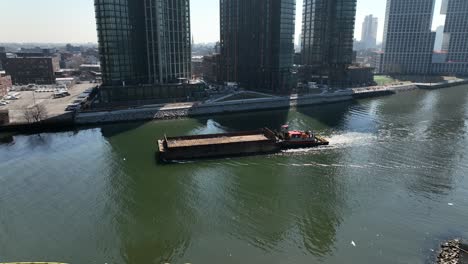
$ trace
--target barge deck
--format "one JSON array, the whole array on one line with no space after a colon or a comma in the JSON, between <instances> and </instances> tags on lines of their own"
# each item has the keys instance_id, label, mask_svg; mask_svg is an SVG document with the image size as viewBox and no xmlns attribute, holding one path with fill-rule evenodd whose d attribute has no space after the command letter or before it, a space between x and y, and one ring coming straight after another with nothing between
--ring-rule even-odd
<instances>
[{"instance_id":1,"label":"barge deck","mask_svg":"<svg viewBox=\"0 0 468 264\"><path fill-rule=\"evenodd\" d=\"M188 147L192 146L213 145L220 145L225 144L245 142L268 141L269 139L262 134L254 134L252 135L226 136L221 137L205 138L183 139L178 139L180 140L175 139L169 140L168 138L167 144L168 148Z\"/></svg>"}]
</instances>

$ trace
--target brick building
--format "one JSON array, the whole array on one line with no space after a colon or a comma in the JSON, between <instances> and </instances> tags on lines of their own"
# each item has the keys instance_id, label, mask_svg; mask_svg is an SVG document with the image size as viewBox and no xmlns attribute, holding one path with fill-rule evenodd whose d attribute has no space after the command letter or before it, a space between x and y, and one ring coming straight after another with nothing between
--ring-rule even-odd
<instances>
[{"instance_id":1,"label":"brick building","mask_svg":"<svg viewBox=\"0 0 468 264\"><path fill-rule=\"evenodd\" d=\"M7 58L4 64L6 74L10 75L12 80L13 84L23 84L23 85L32 83L39 84L55 84L55 72L59 70L59 60L55 57L15 57L13 58Z\"/></svg>"},{"instance_id":2,"label":"brick building","mask_svg":"<svg viewBox=\"0 0 468 264\"><path fill-rule=\"evenodd\" d=\"M7 75L4 75L0 74L0 98L6 95L8 90L12 85L11 77Z\"/></svg>"},{"instance_id":3,"label":"brick building","mask_svg":"<svg viewBox=\"0 0 468 264\"><path fill-rule=\"evenodd\" d=\"M192 58L192 74L194 78L201 78L205 81L209 83L221 83L220 70L220 54L212 54L214 55L209 55L198 58Z\"/></svg>"},{"instance_id":4,"label":"brick building","mask_svg":"<svg viewBox=\"0 0 468 264\"><path fill-rule=\"evenodd\" d=\"M205 56L203 58L203 69L204 67L203 78L204 80L210 83L220 83L221 81L220 74L220 62L221 58L220 54L213 54L215 55L211 55Z\"/></svg>"}]
</instances>

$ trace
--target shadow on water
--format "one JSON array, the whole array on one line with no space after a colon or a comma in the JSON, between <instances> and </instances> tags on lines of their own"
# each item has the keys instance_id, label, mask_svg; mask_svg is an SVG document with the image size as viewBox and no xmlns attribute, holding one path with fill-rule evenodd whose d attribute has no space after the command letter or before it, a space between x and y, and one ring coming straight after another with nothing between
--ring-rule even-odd
<instances>
[{"instance_id":1,"label":"shadow on water","mask_svg":"<svg viewBox=\"0 0 468 264\"><path fill-rule=\"evenodd\" d=\"M207 123L208 120L212 120L219 124L228 131L253 130L265 127L272 129L279 129L281 126L290 122L294 122L292 112L296 111L317 120L328 127L336 127L342 123L346 114L354 103L355 102L350 101L312 106L299 106L293 110L289 109L280 109L265 111L259 111L253 112L221 115L217 115L209 117L196 117L202 123Z\"/></svg>"},{"instance_id":2,"label":"shadow on water","mask_svg":"<svg viewBox=\"0 0 468 264\"><path fill-rule=\"evenodd\" d=\"M110 124L106 124L101 126L101 131L103 136L107 138L110 138L125 132L136 129L144 125L147 122L127 122L129 123Z\"/></svg>"},{"instance_id":3,"label":"shadow on water","mask_svg":"<svg viewBox=\"0 0 468 264\"><path fill-rule=\"evenodd\" d=\"M336 178L335 168L314 168L316 172L311 174L311 170L300 166L272 164L264 164L243 167L239 173L239 167L232 174L237 175L231 178L233 188L229 189L231 207L237 209L233 213L237 216L232 229L236 231L232 235L266 252L272 251L279 252L298 249L318 257L322 257L332 252L336 234L336 229L341 221L340 213L344 204L343 186ZM283 159L297 159L296 157L274 156L271 162L280 161L281 164L289 164L293 163ZM338 157L324 156L317 161L325 164L334 163Z\"/></svg>"},{"instance_id":4,"label":"shadow on water","mask_svg":"<svg viewBox=\"0 0 468 264\"><path fill-rule=\"evenodd\" d=\"M5 132L13 132L19 134L23 134L28 135L42 133L56 133L78 130L73 121L73 115L70 113L65 113L57 116L50 117L40 122L34 123L19 123L4 125L0 126L0 133Z\"/></svg>"},{"instance_id":5,"label":"shadow on water","mask_svg":"<svg viewBox=\"0 0 468 264\"><path fill-rule=\"evenodd\" d=\"M0 144L13 144L14 142L14 134L10 133L0 133Z\"/></svg>"},{"instance_id":6,"label":"shadow on water","mask_svg":"<svg viewBox=\"0 0 468 264\"><path fill-rule=\"evenodd\" d=\"M220 115L206 116L195 117L201 124L205 124L209 123L209 120L212 120L218 124L226 131L230 132L246 130L254 130L259 129L265 127L272 129L278 129L287 122L288 119L289 109L277 109L275 110L265 111L249 112L245 112L241 113Z\"/></svg>"},{"instance_id":7,"label":"shadow on water","mask_svg":"<svg viewBox=\"0 0 468 264\"><path fill-rule=\"evenodd\" d=\"M336 168L328 168L324 169L320 169L316 176L308 181L303 187L297 186L299 191L298 196L303 199L297 199L303 203L299 204L297 210L303 213L299 227L301 231L304 245L307 251L315 256L322 257L334 251L333 247L336 237L336 230L342 220L341 214L345 203L345 196L344 185L337 178L338 173ZM332 155L322 156L315 161L324 164L331 164L339 162L340 157ZM307 170L301 170L300 175L307 177Z\"/></svg>"},{"instance_id":8,"label":"shadow on water","mask_svg":"<svg viewBox=\"0 0 468 264\"><path fill-rule=\"evenodd\" d=\"M298 106L297 109L298 112L317 120L322 123L329 127L336 127L341 125L344 121L346 115L349 111L352 106L355 105L355 101L346 101L330 104L326 104L311 106Z\"/></svg>"},{"instance_id":9,"label":"shadow on water","mask_svg":"<svg viewBox=\"0 0 468 264\"><path fill-rule=\"evenodd\" d=\"M140 168L139 163L125 162L120 162L120 166L115 166L113 176L111 180L112 198L112 204L116 204L115 214L116 228L121 240L120 254L126 263L176 263L185 253L191 242L194 222L187 219L194 219L191 204L190 182L182 184L178 179L178 175L167 175L162 168L155 175L147 168ZM115 148L117 158L125 154L117 152L124 150Z\"/></svg>"}]
</instances>

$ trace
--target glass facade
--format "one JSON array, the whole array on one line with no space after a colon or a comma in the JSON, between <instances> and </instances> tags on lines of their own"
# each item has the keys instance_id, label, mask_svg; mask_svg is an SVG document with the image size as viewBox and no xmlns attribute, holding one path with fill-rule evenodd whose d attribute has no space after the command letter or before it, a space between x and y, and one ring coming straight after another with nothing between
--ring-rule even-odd
<instances>
[{"instance_id":1,"label":"glass facade","mask_svg":"<svg viewBox=\"0 0 468 264\"><path fill-rule=\"evenodd\" d=\"M292 87L292 77L291 69L293 64L294 44L295 0L268 0L262 1L240 0L220 0L221 36L221 56L223 71L223 79L227 81L238 82L246 89L253 89L279 93L288 93Z\"/></svg>"},{"instance_id":2,"label":"glass facade","mask_svg":"<svg viewBox=\"0 0 468 264\"><path fill-rule=\"evenodd\" d=\"M137 5L131 4L126 0L96 0L95 5L100 57L103 74L103 83L111 85L119 85L124 82L129 84L136 83L142 80L141 71L138 67L142 67L141 63L144 59L144 55L138 47L142 42L138 41L139 33L134 31L141 22L136 20L137 14Z\"/></svg>"},{"instance_id":3,"label":"glass facade","mask_svg":"<svg viewBox=\"0 0 468 264\"><path fill-rule=\"evenodd\" d=\"M446 14L446 19L444 28L442 53L445 57L441 63L434 63L432 66L432 72L435 74L446 74L450 75L454 74L467 76L468 74L468 1L464 0L445 0L443 3L442 14Z\"/></svg>"},{"instance_id":4,"label":"glass facade","mask_svg":"<svg viewBox=\"0 0 468 264\"><path fill-rule=\"evenodd\" d=\"M303 18L301 48L302 52L302 64L314 67L323 74L328 74L331 79L337 79L344 78L345 71L348 65L352 63L354 29L357 0L304 0L303 5Z\"/></svg>"},{"instance_id":5,"label":"glass facade","mask_svg":"<svg viewBox=\"0 0 468 264\"><path fill-rule=\"evenodd\" d=\"M167 83L176 82L179 78L189 79L191 75L191 49L190 16L190 5L189 0L145 0L146 31L148 42L148 56L149 74L150 82L155 83Z\"/></svg>"},{"instance_id":6,"label":"glass facade","mask_svg":"<svg viewBox=\"0 0 468 264\"><path fill-rule=\"evenodd\" d=\"M433 49L435 40L435 32L431 32L435 0L387 0L383 47L384 54L383 59L383 69L384 73L395 74L429 74L431 65Z\"/></svg>"},{"instance_id":7,"label":"glass facade","mask_svg":"<svg viewBox=\"0 0 468 264\"><path fill-rule=\"evenodd\" d=\"M447 52L448 52L447 61L468 63L468 1L464 0L448 0L447 6L446 19L444 30L444 38L446 35L449 39Z\"/></svg>"},{"instance_id":8,"label":"glass facade","mask_svg":"<svg viewBox=\"0 0 468 264\"><path fill-rule=\"evenodd\" d=\"M139 1L129 0L95 0L95 6L101 64L103 73L103 84L110 86L148 84L158 84L175 82L181 78L190 79L190 54L191 50L190 35L190 17L189 0L143 0Z\"/></svg>"}]
</instances>

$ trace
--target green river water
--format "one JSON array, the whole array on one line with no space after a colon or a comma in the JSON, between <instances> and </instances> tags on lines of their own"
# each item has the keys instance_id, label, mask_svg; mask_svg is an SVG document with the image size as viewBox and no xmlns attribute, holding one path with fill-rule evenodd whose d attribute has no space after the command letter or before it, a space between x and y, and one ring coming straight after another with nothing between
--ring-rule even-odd
<instances>
[{"instance_id":1,"label":"green river water","mask_svg":"<svg viewBox=\"0 0 468 264\"><path fill-rule=\"evenodd\" d=\"M468 237L468 85L433 91L410 91L391 96L343 103L293 109L166 121L109 125L72 132L50 133L31 135L2 135L0 146L0 261L58 261L72 263L282 263L430 263L441 240L454 237ZM313 129L330 140L331 146L316 149L287 151L274 155L207 160L167 165L158 164L155 160L156 140L164 135L183 135L248 130L264 127L276 128L286 123L297 129Z\"/></svg>"}]
</instances>

